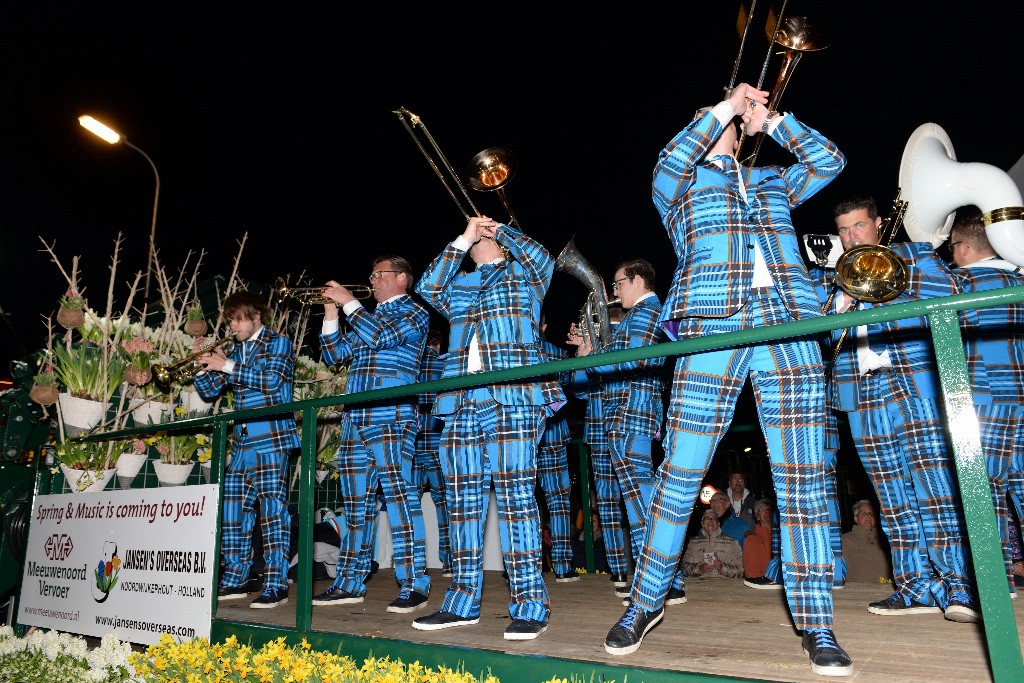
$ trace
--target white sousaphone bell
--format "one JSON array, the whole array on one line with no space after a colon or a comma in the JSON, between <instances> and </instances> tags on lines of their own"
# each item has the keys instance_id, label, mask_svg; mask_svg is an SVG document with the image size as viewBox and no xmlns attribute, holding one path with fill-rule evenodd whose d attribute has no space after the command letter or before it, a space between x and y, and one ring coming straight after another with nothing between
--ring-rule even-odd
<instances>
[{"instance_id":1,"label":"white sousaphone bell","mask_svg":"<svg viewBox=\"0 0 1024 683\"><path fill-rule=\"evenodd\" d=\"M1024 204L1020 190L1010 176L999 168L987 164L958 162L950 140L943 128L933 123L924 123L916 129L906 144L899 171L899 184L909 201L903 220L906 231L913 241L931 243L935 248L949 236L956 209L969 205L977 206L982 212L988 238L1000 258L1024 268Z\"/></svg>"}]
</instances>

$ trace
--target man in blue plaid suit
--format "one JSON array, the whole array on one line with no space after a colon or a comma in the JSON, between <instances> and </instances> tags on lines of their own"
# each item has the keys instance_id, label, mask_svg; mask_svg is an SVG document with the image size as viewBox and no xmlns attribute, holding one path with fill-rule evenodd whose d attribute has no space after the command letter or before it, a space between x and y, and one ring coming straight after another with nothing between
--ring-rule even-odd
<instances>
[{"instance_id":1,"label":"man in blue plaid suit","mask_svg":"<svg viewBox=\"0 0 1024 683\"><path fill-rule=\"evenodd\" d=\"M546 420L537 453L538 484L544 495L547 508L552 543L551 562L556 582L562 583L578 581L579 577L573 565L571 544L570 497L570 483L567 446L570 439L570 430L565 410L558 410ZM559 360L567 356L566 351L543 337L540 341L544 362ZM542 316L541 333L546 333L547 325ZM568 382L568 373L559 381L563 385Z\"/></svg>"},{"instance_id":2,"label":"man in blue plaid suit","mask_svg":"<svg viewBox=\"0 0 1024 683\"><path fill-rule=\"evenodd\" d=\"M869 325L851 331L834 365L831 381L832 402L838 410L846 412L858 454L879 498L882 523L890 543L896 592L886 599L868 604L868 612L885 615L906 615L943 612L949 621L974 622L979 618L964 545L966 537L942 412L941 394L927 319L913 318ZM955 294L960 290L950 270L928 243L899 243L891 246L908 268L908 285L894 303ZM845 250L863 244L878 244L881 221L873 198L857 195L834 206L835 225ZM854 304L844 292L837 293L831 313L848 311ZM837 342L842 330L835 330L832 341Z\"/></svg>"},{"instance_id":3,"label":"man in blue plaid suit","mask_svg":"<svg viewBox=\"0 0 1024 683\"><path fill-rule=\"evenodd\" d=\"M768 93L742 83L721 103L699 114L662 152L654 171L653 197L679 260L661 319L670 337L687 338L818 317L821 313L789 213L834 179L845 166L845 158L832 143L788 114L765 111ZM849 675L853 664L832 633L832 556L829 548L823 460L824 388L820 348L814 339L800 338L680 357L676 362L664 444L665 456L656 484L628 610L605 638L606 652L625 655L638 649L646 632L659 623L696 495L709 462L734 413L736 400L748 376L753 383L761 424L766 437L781 518L783 578L794 626L803 632L803 649L810 656L812 672L827 675ZM738 133L731 119L740 115L746 134L764 133L798 158L790 167L739 168L734 157Z\"/></svg>"},{"instance_id":4,"label":"man in blue plaid suit","mask_svg":"<svg viewBox=\"0 0 1024 683\"><path fill-rule=\"evenodd\" d=\"M1024 465L1024 383L1020 380L1024 373L1024 304L1011 305L963 311L965 348L981 435L999 526L1010 591L1015 592L1009 537L1009 523L1006 496L1010 469L1019 472ZM977 214L958 218L951 229L949 246L957 268L954 272L964 292L987 291L1024 284L1021 268L1000 258L989 242L983 221ZM1014 490L1018 499L1024 492Z\"/></svg>"},{"instance_id":5,"label":"man in blue plaid suit","mask_svg":"<svg viewBox=\"0 0 1024 683\"><path fill-rule=\"evenodd\" d=\"M625 504L630 530L630 543L634 557L639 557L655 479L652 457L652 444L660 435L664 414L662 398L662 372L664 357L589 368L588 374L601 378L604 422L611 460ZM656 344L665 337L660 321L662 306L655 292L655 269L650 263L642 259L624 261L615 271L612 281L612 289L625 312L621 320L616 326L609 343L600 351L614 351ZM680 575L666 597L668 604L678 604L685 601ZM579 345L578 356L588 356L593 350L590 340L583 336L576 336L573 342ZM616 594L624 598L629 596L628 588L616 588Z\"/></svg>"},{"instance_id":6,"label":"man in blue plaid suit","mask_svg":"<svg viewBox=\"0 0 1024 683\"><path fill-rule=\"evenodd\" d=\"M503 636L510 640L534 639L547 628L549 613L548 598L541 571L541 541L538 505L534 494L537 462L536 450L546 417L565 399L555 379L531 379L439 393L433 412L446 420L441 443L441 465L445 475L454 576L439 611L413 621L414 629L432 630L478 623L483 582L483 541L488 489L493 478L501 522L502 542L511 593L509 611L512 619ZM473 217L464 230L430 265L415 289L451 323L444 378L542 363L539 325L541 306L553 274L554 260L542 246L514 227L497 223L487 217ZM468 273L459 273L467 253L478 268ZM501 247L507 249L513 261L505 259Z\"/></svg>"},{"instance_id":7,"label":"man in blue plaid suit","mask_svg":"<svg viewBox=\"0 0 1024 683\"><path fill-rule=\"evenodd\" d=\"M438 539L438 554L443 576L451 577L451 555L448 531L448 516L445 498L445 486L439 458L440 437L445 423L431 413L437 392L424 392L417 395L420 423L417 435L413 468L413 481L419 491L428 485L436 516ZM419 383L441 379L445 361L440 354L443 339L442 330L431 324L420 366Z\"/></svg>"},{"instance_id":8,"label":"man in blue plaid suit","mask_svg":"<svg viewBox=\"0 0 1024 683\"><path fill-rule=\"evenodd\" d=\"M340 546L336 579L325 592L313 598L312 605L336 605L362 602L366 591L363 580L369 575L375 536L370 532L376 517L376 494L379 483L383 491L394 547L395 576L400 585L400 594L386 607L388 612L409 613L425 605L430 589L430 579L426 572L425 533L418 489L412 481L412 464L419 421L415 395L398 399L351 406L345 411L337 459L340 478L340 493L349 533ZM331 280L324 289L324 318L320 341L325 364L349 363L345 392L352 393L416 383L429 324L429 313L409 295L414 279L410 264L402 257L387 254L374 260L370 277L376 308L368 312L347 288ZM340 330L338 308L339 304L352 330L343 335Z\"/></svg>"},{"instance_id":9,"label":"man in blue plaid suit","mask_svg":"<svg viewBox=\"0 0 1024 683\"><path fill-rule=\"evenodd\" d=\"M218 592L218 601L244 598L253 556L252 533L256 521L255 504L258 499L265 566L262 594L249 605L253 608L271 608L288 602L287 575L291 517L287 505L288 452L301 446L293 415L288 413L268 419L234 423L232 457L225 471L222 510L222 550L226 566ZM291 340L266 328L263 321L269 320L268 306L257 294L239 290L224 299L222 313L236 342L227 356L218 349L205 354L199 359L204 369L194 379L195 389L209 401L228 389L232 391L236 411L289 403L293 400L294 354ZM196 339L196 349L203 347L203 339Z\"/></svg>"}]
</instances>

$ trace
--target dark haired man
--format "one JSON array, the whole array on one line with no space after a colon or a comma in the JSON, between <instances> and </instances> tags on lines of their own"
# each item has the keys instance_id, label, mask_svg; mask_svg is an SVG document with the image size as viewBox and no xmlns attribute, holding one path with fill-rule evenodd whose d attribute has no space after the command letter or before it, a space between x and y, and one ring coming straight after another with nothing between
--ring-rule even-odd
<instances>
[{"instance_id":1,"label":"dark haired man","mask_svg":"<svg viewBox=\"0 0 1024 683\"><path fill-rule=\"evenodd\" d=\"M258 498L265 567L263 592L249 606L253 608L271 608L288 602L287 575L291 517L287 507L288 452L299 447L300 443L293 416L289 413L265 419L234 423L232 457L225 471L222 511L222 549L226 566L218 592L218 601L244 598L248 594L245 587L252 564L252 533L255 523L255 504ZM195 389L208 401L229 388L233 393L235 410L244 410L292 402L294 367L293 345L290 339L265 327L270 312L264 300L250 291L237 291L226 297L222 305L222 313L236 342L230 354L225 355L219 348L205 354L199 360L204 369L194 379ZM194 344L197 350L205 344L200 337Z\"/></svg>"},{"instance_id":2,"label":"dark haired man","mask_svg":"<svg viewBox=\"0 0 1024 683\"><path fill-rule=\"evenodd\" d=\"M693 338L821 316L820 308L802 258L790 212L834 179L846 162L835 145L788 114L766 111L768 93L742 82L716 107L699 113L663 150L654 171L653 198L679 260L661 320L671 338ZM748 377L754 386L760 420L767 442L782 525L785 587L794 624L803 634L803 647L816 674L851 675L852 661L834 639L831 589L832 556L829 548L823 462L824 384L819 346L813 339L788 339L679 357L676 363L664 445L666 459L660 469L631 594L631 605L605 639L606 652L625 655L638 649L646 633L660 621L696 495L718 443L733 419L736 401ZM731 120L740 115L746 135L764 133L798 158L791 166L743 167L736 162L737 134Z\"/></svg>"},{"instance_id":3,"label":"dark haired man","mask_svg":"<svg viewBox=\"0 0 1024 683\"><path fill-rule=\"evenodd\" d=\"M395 399L351 406L344 412L340 445L337 455L341 497L349 533L341 542L335 582L325 592L314 597L311 604L322 606L362 602L366 591L363 580L370 574L378 482L383 490L394 547L395 573L401 592L387 607L388 612L408 613L426 605L431 581L426 572L425 533L418 490L412 480L412 465L419 422L415 395ZM370 313L347 288L331 280L325 288L324 321L319 341L326 364L350 363L347 377L346 394L416 383L429 324L429 312L409 296L414 280L410 264L403 258L387 254L374 260L369 278L377 306ZM339 305L345 314L351 330L343 336L339 327Z\"/></svg>"},{"instance_id":4,"label":"dark haired man","mask_svg":"<svg viewBox=\"0 0 1024 683\"><path fill-rule=\"evenodd\" d=\"M945 612L946 619L970 623L980 619L972 580L968 573L963 520L942 413L941 394L927 320L912 318L862 326L850 332L834 365L830 386L834 408L846 413L859 457L875 488L891 549L896 592L888 598L868 604L868 612L887 616ZM930 243L898 243L890 246L908 267L908 286L892 303L952 295L960 291L950 270L936 255ZM838 202L833 211L837 231L844 249L879 243L882 223L874 199L863 194ZM843 292L837 294L830 314L850 310L854 302ZM834 330L832 342L837 342L842 330ZM862 309L875 305L861 302Z\"/></svg>"}]
</instances>

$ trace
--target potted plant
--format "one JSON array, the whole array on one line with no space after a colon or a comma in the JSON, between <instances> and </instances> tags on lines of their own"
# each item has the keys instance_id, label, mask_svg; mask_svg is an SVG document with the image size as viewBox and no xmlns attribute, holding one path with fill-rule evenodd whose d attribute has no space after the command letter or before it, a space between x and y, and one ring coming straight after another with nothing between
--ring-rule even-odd
<instances>
[{"instance_id":1,"label":"potted plant","mask_svg":"<svg viewBox=\"0 0 1024 683\"><path fill-rule=\"evenodd\" d=\"M129 489L138 473L148 458L148 444L141 437L121 443L121 453L116 462L116 471L119 483L120 489Z\"/></svg>"},{"instance_id":2,"label":"potted plant","mask_svg":"<svg viewBox=\"0 0 1024 683\"><path fill-rule=\"evenodd\" d=\"M155 345L140 335L130 339L121 340L121 346L127 358L127 364L124 371L124 380L131 385L140 386L147 384L152 377L152 355Z\"/></svg>"},{"instance_id":3,"label":"potted plant","mask_svg":"<svg viewBox=\"0 0 1024 683\"><path fill-rule=\"evenodd\" d=\"M204 432L190 432L159 436L155 447L160 456L159 461L154 461L153 465L161 485L170 486L185 484L196 463L193 458L210 449L210 436Z\"/></svg>"},{"instance_id":4,"label":"potted plant","mask_svg":"<svg viewBox=\"0 0 1024 683\"><path fill-rule=\"evenodd\" d=\"M90 492L101 491L113 477L120 450L115 447L117 442L90 442L66 439L49 447L59 468L55 467L53 471L62 471L71 491L76 492Z\"/></svg>"},{"instance_id":5,"label":"potted plant","mask_svg":"<svg viewBox=\"0 0 1024 683\"><path fill-rule=\"evenodd\" d=\"M75 329L80 327L84 324L85 318L84 312L87 305L86 299L80 294L74 285L68 289L66 294L59 301L59 309L57 315L57 322L62 325L65 329Z\"/></svg>"},{"instance_id":6,"label":"potted plant","mask_svg":"<svg viewBox=\"0 0 1024 683\"><path fill-rule=\"evenodd\" d=\"M332 473L337 479L337 453L340 443L340 425L335 422L318 426L318 449L316 457L316 480L319 485Z\"/></svg>"},{"instance_id":7,"label":"potted plant","mask_svg":"<svg viewBox=\"0 0 1024 683\"><path fill-rule=\"evenodd\" d=\"M199 337L205 335L207 331L207 325L202 308L198 300L195 300L191 306L187 309L186 316L186 321L183 328L186 333L193 337Z\"/></svg>"},{"instance_id":8,"label":"potted plant","mask_svg":"<svg viewBox=\"0 0 1024 683\"><path fill-rule=\"evenodd\" d=\"M81 429L91 429L103 419L112 396L123 380L124 364L120 358L106 353L95 345L83 343L75 344L56 344L52 350L52 365L60 383L64 385L66 392L59 395L59 409L63 422L69 426Z\"/></svg>"},{"instance_id":9,"label":"potted plant","mask_svg":"<svg viewBox=\"0 0 1024 683\"><path fill-rule=\"evenodd\" d=\"M42 406L50 406L57 402L59 393L58 380L52 365L46 365L33 379L33 385L30 391L29 396L32 401Z\"/></svg>"}]
</instances>

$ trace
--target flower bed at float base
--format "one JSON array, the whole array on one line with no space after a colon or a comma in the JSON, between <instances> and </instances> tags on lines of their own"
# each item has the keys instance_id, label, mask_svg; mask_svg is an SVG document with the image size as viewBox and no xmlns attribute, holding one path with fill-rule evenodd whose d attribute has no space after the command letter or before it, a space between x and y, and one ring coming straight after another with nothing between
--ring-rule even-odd
<instances>
[{"instance_id":1,"label":"flower bed at float base","mask_svg":"<svg viewBox=\"0 0 1024 683\"><path fill-rule=\"evenodd\" d=\"M78 683L82 681L94 683L237 683L256 681L264 683L333 683L341 681L355 683L500 683L499 679L485 672L476 675L457 669L424 667L417 662L406 664L397 659L369 657L359 667L352 658L340 654L314 650L305 639L295 645L287 645L283 637L257 648L241 643L232 635L222 643L211 644L203 638L177 643L166 633L158 644L149 646L144 653L133 652L129 644L120 642L111 634L104 636L99 647L90 650L84 638L54 631L37 631L25 638L17 638L8 625L0 628L0 683ZM567 679L551 678L543 683L571 683Z\"/></svg>"}]
</instances>

